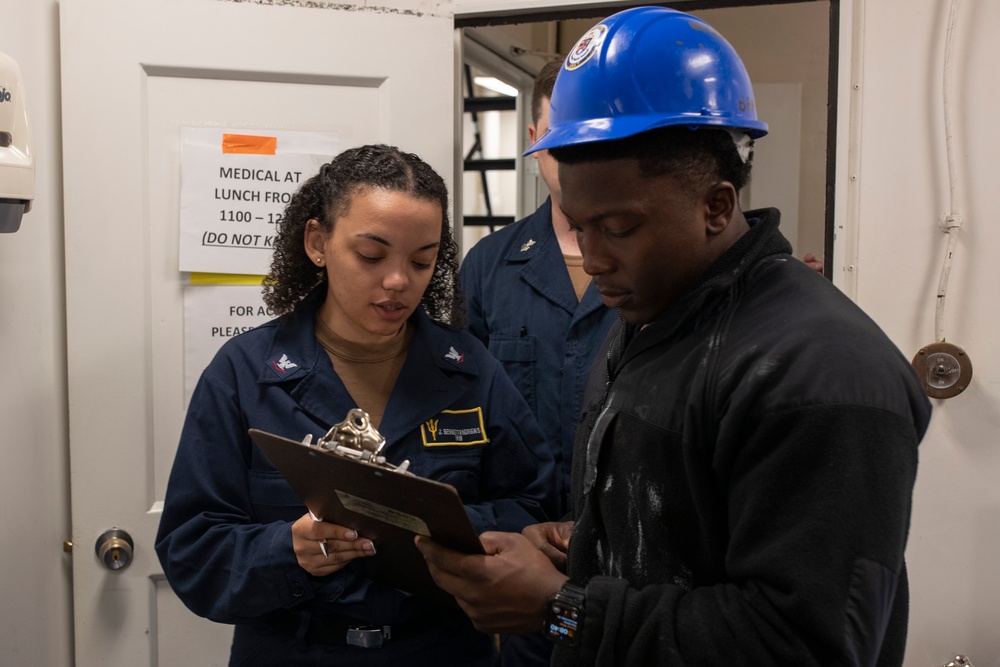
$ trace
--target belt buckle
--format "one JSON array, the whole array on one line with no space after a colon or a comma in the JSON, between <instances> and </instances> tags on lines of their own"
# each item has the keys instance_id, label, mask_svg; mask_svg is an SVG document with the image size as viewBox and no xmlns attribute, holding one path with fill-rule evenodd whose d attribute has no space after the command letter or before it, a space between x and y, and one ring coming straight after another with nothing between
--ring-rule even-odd
<instances>
[{"instance_id":1,"label":"belt buckle","mask_svg":"<svg viewBox=\"0 0 1000 667\"><path fill-rule=\"evenodd\" d=\"M369 649L370 648L381 648L384 640L389 640L391 637L391 626L350 626L347 631L346 636L346 645Z\"/></svg>"}]
</instances>

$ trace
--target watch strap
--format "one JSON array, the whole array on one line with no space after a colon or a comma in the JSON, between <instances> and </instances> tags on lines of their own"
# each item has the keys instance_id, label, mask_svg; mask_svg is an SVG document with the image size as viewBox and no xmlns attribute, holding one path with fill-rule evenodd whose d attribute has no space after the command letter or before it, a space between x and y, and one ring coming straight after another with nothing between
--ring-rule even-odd
<instances>
[{"instance_id":1,"label":"watch strap","mask_svg":"<svg viewBox=\"0 0 1000 667\"><path fill-rule=\"evenodd\" d=\"M575 646L579 644L585 616L586 590L585 586L571 580L567 580L557 593L550 598L548 602L545 625L542 633L553 643L566 646Z\"/></svg>"}]
</instances>

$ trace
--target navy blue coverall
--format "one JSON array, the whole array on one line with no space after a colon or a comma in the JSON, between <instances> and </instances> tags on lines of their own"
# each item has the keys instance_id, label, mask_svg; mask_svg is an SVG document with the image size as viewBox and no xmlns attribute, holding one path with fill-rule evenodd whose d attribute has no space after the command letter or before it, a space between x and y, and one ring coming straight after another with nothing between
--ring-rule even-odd
<instances>
[{"instance_id":1,"label":"navy blue coverall","mask_svg":"<svg viewBox=\"0 0 1000 667\"><path fill-rule=\"evenodd\" d=\"M247 436L252 427L300 441L308 433L317 439L356 406L313 333L317 301L307 299L295 312L233 338L225 344L203 374L193 394L167 490L156 546L168 583L188 607L198 615L237 626L230 664L274 664L289 665L490 664L494 653L489 637L474 630L465 615L367 579L355 562L326 577L313 577L299 566L292 549L291 524L306 512L303 502ZM553 462L529 408L496 361L471 335L434 324L420 307L409 320L415 331L405 362L388 401L379 430L387 441L382 453L395 465L408 458L413 473L456 486L476 530L519 531L526 525L547 519L553 504ZM332 615L370 625L425 628L416 636L375 649L309 643L301 638L313 621ZM437 434L480 432L445 445L426 447L430 420L437 420Z\"/></svg>"},{"instance_id":2,"label":"navy blue coverall","mask_svg":"<svg viewBox=\"0 0 1000 667\"><path fill-rule=\"evenodd\" d=\"M586 378L595 355L611 327L618 319L617 312L604 306L599 293L592 283L578 302L552 225L551 202L549 198L535 213L482 239L470 250L461 267L462 286L466 293L469 329L501 363L534 412L556 463L560 516L568 511L570 463Z\"/></svg>"}]
</instances>

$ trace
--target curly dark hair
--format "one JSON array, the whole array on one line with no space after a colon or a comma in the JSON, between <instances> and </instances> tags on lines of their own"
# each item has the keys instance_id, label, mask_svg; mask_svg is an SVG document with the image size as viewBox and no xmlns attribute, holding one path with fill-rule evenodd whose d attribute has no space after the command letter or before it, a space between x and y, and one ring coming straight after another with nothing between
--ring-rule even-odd
<instances>
[{"instance_id":1,"label":"curly dark hair","mask_svg":"<svg viewBox=\"0 0 1000 667\"><path fill-rule=\"evenodd\" d=\"M457 283L458 249L453 237L448 218L448 192L443 178L417 155L403 152L396 147L379 144L362 146L343 151L300 187L286 207L275 237L270 271L263 284L263 300L278 315L289 313L311 292L328 281L326 270L317 268L307 255L304 245L304 231L309 220L315 218L326 233L332 232L336 220L347 214L353 196L365 188L378 188L441 204L442 226L439 250L434 272L421 301L429 316L439 323L460 326L464 323L463 299Z\"/></svg>"},{"instance_id":2,"label":"curly dark hair","mask_svg":"<svg viewBox=\"0 0 1000 667\"><path fill-rule=\"evenodd\" d=\"M679 179L692 189L702 190L721 180L729 181L738 193L749 183L752 163L752 142L750 159L743 162L728 131L701 127L694 129L687 126L670 126L651 130L621 139L573 145L550 149L550 153L557 162L572 164L582 162L622 159L638 159L641 174L646 177L670 175Z\"/></svg>"}]
</instances>

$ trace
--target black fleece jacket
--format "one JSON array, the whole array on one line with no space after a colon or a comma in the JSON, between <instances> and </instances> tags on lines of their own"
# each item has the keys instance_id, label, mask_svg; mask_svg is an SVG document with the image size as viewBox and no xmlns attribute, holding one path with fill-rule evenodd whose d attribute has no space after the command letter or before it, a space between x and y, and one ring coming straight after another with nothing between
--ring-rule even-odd
<instances>
[{"instance_id":1,"label":"black fleece jacket","mask_svg":"<svg viewBox=\"0 0 1000 667\"><path fill-rule=\"evenodd\" d=\"M586 615L580 648L555 648L552 665L709 665L720 666L901 665L907 618L904 555L917 465L917 447L929 422L930 406L910 365L874 322L832 284L790 255L790 246L778 230L778 210L748 211L751 228L682 298L645 329L622 326L610 342L607 369L598 363L592 376L573 458L574 529L569 552L569 576L587 585Z\"/></svg>"}]
</instances>

